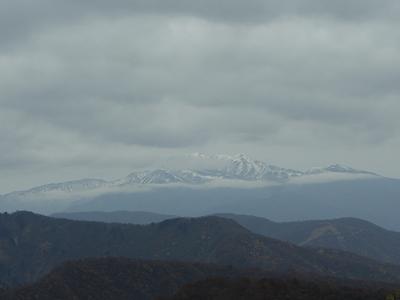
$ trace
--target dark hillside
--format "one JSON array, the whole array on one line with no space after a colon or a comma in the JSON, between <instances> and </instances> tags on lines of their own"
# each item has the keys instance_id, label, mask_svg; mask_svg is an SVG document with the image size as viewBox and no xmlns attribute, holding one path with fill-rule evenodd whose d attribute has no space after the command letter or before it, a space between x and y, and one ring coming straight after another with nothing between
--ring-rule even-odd
<instances>
[{"instance_id":1,"label":"dark hillside","mask_svg":"<svg viewBox=\"0 0 400 300\"><path fill-rule=\"evenodd\" d=\"M332 300L376 300L399 299L397 298L392 298L396 293L390 290L378 288L373 289L367 286L343 286L335 283L319 281L307 281L295 279L263 279L259 280L253 279L232 279L221 278L217 279L209 279L184 286L174 297L168 298L160 298L160 300L201 300L205 299L212 300L308 300L319 300L323 299Z\"/></svg>"},{"instance_id":2,"label":"dark hillside","mask_svg":"<svg viewBox=\"0 0 400 300\"><path fill-rule=\"evenodd\" d=\"M335 250L308 249L258 235L252 233L232 220L216 217L209 217L189 219L174 219L147 226L73 221L51 218L24 212L0 215L0 281L4 284L12 285L34 281L65 261L82 258L94 257L117 256L139 259L164 260L211 263L247 268L256 267L273 272L304 272L336 277L393 282L400 282L400 267L382 264L372 260L348 253Z\"/></svg>"},{"instance_id":3,"label":"dark hillside","mask_svg":"<svg viewBox=\"0 0 400 300\"><path fill-rule=\"evenodd\" d=\"M269 237L297 244L297 245L318 248L325 248L336 249L350 252L377 260L400 265L400 233L384 229L370 222L354 218L344 218L328 220L305 221L297 222L282 222L284 223L273 222L267 219L248 215L222 214L217 215L219 216L232 219L251 231Z\"/></svg>"},{"instance_id":4,"label":"dark hillside","mask_svg":"<svg viewBox=\"0 0 400 300\"><path fill-rule=\"evenodd\" d=\"M285 275L274 274L257 269L246 270L214 265L161 261L147 261L131 260L124 258L100 258L74 261L65 263L34 284L0 293L0 298L4 300L29 300L33 299L48 300L92 299L101 300L132 300L147 300L159 298L176 299L321 299L341 299L384 300L386 295L392 293L395 287L385 284L314 277L309 274Z\"/></svg>"},{"instance_id":5,"label":"dark hillside","mask_svg":"<svg viewBox=\"0 0 400 300\"><path fill-rule=\"evenodd\" d=\"M172 262L148 261L136 261L123 258L104 258L100 259L91 259L68 262L57 268L38 282L32 285L10 291L4 294L1 299L16 299L20 300L37 299L43 300L66 299L94 299L98 300L115 299L121 300L126 299L145 300L154 298L161 295L173 295L182 285L212 276L229 276L233 269L208 265Z\"/></svg>"}]
</instances>

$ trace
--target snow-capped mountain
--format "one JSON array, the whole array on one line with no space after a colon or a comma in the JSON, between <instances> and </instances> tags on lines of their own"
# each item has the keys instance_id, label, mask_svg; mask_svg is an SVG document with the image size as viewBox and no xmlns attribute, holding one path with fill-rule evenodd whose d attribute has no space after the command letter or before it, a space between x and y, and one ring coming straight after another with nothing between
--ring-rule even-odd
<instances>
[{"instance_id":1,"label":"snow-capped mountain","mask_svg":"<svg viewBox=\"0 0 400 300\"><path fill-rule=\"evenodd\" d=\"M372 172L360 170L355 169L351 167L337 164L334 164L327 167L317 168L313 168L304 173L308 175L312 174L316 174L329 173L329 172L334 173L339 173L360 174L366 174L376 176L380 176L377 174Z\"/></svg>"},{"instance_id":2,"label":"snow-capped mountain","mask_svg":"<svg viewBox=\"0 0 400 300\"><path fill-rule=\"evenodd\" d=\"M52 193L61 192L65 193L80 192L92 190L95 190L102 187L106 187L109 183L107 181L99 179L81 179L83 180L78 180L59 183L52 183L45 185L39 186L28 190L22 191L18 191L10 193L4 196L11 197L20 197L25 196L40 195L46 193Z\"/></svg>"},{"instance_id":3,"label":"snow-capped mountain","mask_svg":"<svg viewBox=\"0 0 400 300\"><path fill-rule=\"evenodd\" d=\"M156 185L179 184L201 185L220 180L225 180L264 182L272 182L279 183L288 182L292 179L325 174L360 174L364 175L379 176L374 173L355 169L337 164L321 168L314 168L307 171L301 171L274 166L258 160L253 160L243 154L233 156L223 155L207 155L197 153L190 155L190 159L196 160L196 168L179 170L173 169L160 169L136 171L123 178L111 181L107 181L100 179L87 179L58 183L53 183L33 188L28 190L13 192L2 196L3 199L23 198L27 198L49 194L53 195L57 193L64 194L69 194L89 192L104 189L116 189L142 185Z\"/></svg>"},{"instance_id":4,"label":"snow-capped mountain","mask_svg":"<svg viewBox=\"0 0 400 300\"><path fill-rule=\"evenodd\" d=\"M133 172L126 177L112 182L111 183L112 186L125 186L135 184L160 184L179 183L198 184L207 182L208 180L206 177L195 171L189 170L175 170L158 169L154 170Z\"/></svg>"},{"instance_id":5,"label":"snow-capped mountain","mask_svg":"<svg viewBox=\"0 0 400 300\"><path fill-rule=\"evenodd\" d=\"M87 179L46 185L23 191L15 192L0 196L0 211L8 211L27 210L43 214L49 214L65 211L113 211L117 210L146 211L181 216L193 216L208 215L223 212L255 215L280 221L346 217L352 216L369 220L396 230L400 230L400 222L397 213L400 208L398 201L400 194L400 180L387 178L368 172L341 165L334 165L302 171L278 167L259 160L253 160L243 154L234 156L193 154L178 159L172 158L163 162L162 168L147 170L137 170L125 177L115 180Z\"/></svg>"},{"instance_id":6,"label":"snow-capped mountain","mask_svg":"<svg viewBox=\"0 0 400 300\"><path fill-rule=\"evenodd\" d=\"M239 154L239 155L231 157L226 157L227 163L226 167L222 169L223 177L228 179L231 178L243 180L275 180L277 181L286 180L290 178L304 175L304 172L288 169L287 169L268 164L264 162L256 160L252 160L243 154Z\"/></svg>"},{"instance_id":7,"label":"snow-capped mountain","mask_svg":"<svg viewBox=\"0 0 400 300\"><path fill-rule=\"evenodd\" d=\"M250 181L273 181L284 182L291 179L305 176L331 173L354 174L366 174L376 176L380 176L371 172L356 169L343 165L335 164L325 167L314 168L304 171L284 168L266 163L262 161L249 159L249 157L243 154L239 154L234 156L220 155L206 156L208 155L195 153L191 156L196 159L207 161L213 161L224 162L221 164L216 164L220 167L200 170L195 171L199 174L204 174L211 177L218 177L226 179L234 179Z\"/></svg>"}]
</instances>

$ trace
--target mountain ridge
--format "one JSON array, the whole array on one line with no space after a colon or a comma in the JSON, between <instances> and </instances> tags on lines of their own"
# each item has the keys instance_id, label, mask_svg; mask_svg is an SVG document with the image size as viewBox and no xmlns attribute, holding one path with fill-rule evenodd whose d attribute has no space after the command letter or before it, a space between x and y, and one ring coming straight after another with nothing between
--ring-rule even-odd
<instances>
[{"instance_id":1,"label":"mountain ridge","mask_svg":"<svg viewBox=\"0 0 400 300\"><path fill-rule=\"evenodd\" d=\"M281 183L294 178L331 173L334 174L356 174L361 175L380 176L377 174L369 171L357 170L347 166L336 164L320 168L314 168L304 171L283 168L257 160L253 160L243 154L239 154L234 156L222 155L215 155L193 154L193 159L210 160L218 160L218 167L210 168L176 169L158 168L131 172L127 177L109 181L101 179L89 178L56 183L50 183L24 190L11 192L6 194L0 195L5 198L16 197L27 197L50 192L62 192L66 193L81 192L99 190L103 188L122 188L137 185L141 185L154 184L158 185L173 184L187 184L194 185L203 184L219 180L260 181L258 182L268 181Z\"/></svg>"},{"instance_id":2,"label":"mountain ridge","mask_svg":"<svg viewBox=\"0 0 400 300\"><path fill-rule=\"evenodd\" d=\"M281 222L276 222L265 218L248 215L229 214L217 213L215 216L232 219L252 232L276 239L293 243L300 246L325 248L342 250L384 262L397 264L400 265L400 232L388 230L368 221L362 219L350 217L320 220ZM53 217L79 220L140 224L149 224L154 222L158 222L177 217L146 212L126 212L75 212L55 214L51 215Z\"/></svg>"},{"instance_id":3,"label":"mountain ridge","mask_svg":"<svg viewBox=\"0 0 400 300\"><path fill-rule=\"evenodd\" d=\"M239 299L251 299L258 294L254 299L265 299L265 295L272 293L275 299L278 295L287 300L287 292L291 293L291 299L322 299L329 295L330 299L346 299L383 300L395 291L398 285L388 284L377 282L370 282L343 280L332 278L316 278L309 274L276 274L258 269L239 269L215 265L194 263L166 261L151 261L133 260L125 258L110 257L108 258L98 258L82 259L64 263L36 282L25 286L7 290L0 290L0 298L4 300L28 300L32 299L49 300L91 299L102 300L128 299L145 300L178 298L189 299L211 299L206 293L213 294L218 291L212 283L204 286L204 282L215 283L228 282L232 281L236 288L233 293L227 294L225 289L225 297L220 293L219 297L214 299L235 299L239 294ZM254 280L262 282L268 289L260 292L255 285L245 287ZM198 285L202 286L200 290L195 291L191 289Z\"/></svg>"},{"instance_id":4,"label":"mountain ridge","mask_svg":"<svg viewBox=\"0 0 400 300\"><path fill-rule=\"evenodd\" d=\"M400 282L400 266L385 264L353 254L337 250L303 248L293 244L255 234L232 220L218 217L188 218L170 219L157 224L145 225L111 224L94 222L72 221L47 217L27 212L20 212L12 214L0 214L0 281L4 284L14 284L31 282L50 272L54 267L68 260L90 257L121 256L137 259L166 260L173 260L230 265L240 268L260 268L273 272L286 272L295 271L351 279L357 279L392 282Z\"/></svg>"},{"instance_id":5,"label":"mountain ridge","mask_svg":"<svg viewBox=\"0 0 400 300\"><path fill-rule=\"evenodd\" d=\"M88 212L63 212L51 214L50 217L81 221L89 221L111 223L121 223L143 225L153 223L157 223L169 219L178 218L178 216L154 213L142 211L115 211L111 212L93 211Z\"/></svg>"},{"instance_id":6,"label":"mountain ridge","mask_svg":"<svg viewBox=\"0 0 400 300\"><path fill-rule=\"evenodd\" d=\"M232 219L251 231L269 237L293 243L300 246L335 249L346 251L381 261L400 265L400 232L388 230L368 221L362 219L350 217L321 220L316 220L284 222L275 222L265 218L247 215L227 214L215 214L218 216Z\"/></svg>"}]
</instances>

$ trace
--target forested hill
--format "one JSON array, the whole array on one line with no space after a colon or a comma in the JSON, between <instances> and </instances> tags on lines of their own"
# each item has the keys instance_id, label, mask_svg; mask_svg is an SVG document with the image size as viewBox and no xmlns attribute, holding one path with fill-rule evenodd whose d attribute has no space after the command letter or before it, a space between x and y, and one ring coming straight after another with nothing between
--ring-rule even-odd
<instances>
[{"instance_id":1,"label":"forested hill","mask_svg":"<svg viewBox=\"0 0 400 300\"><path fill-rule=\"evenodd\" d=\"M400 266L387 265L349 253L333 250L307 249L252 233L232 220L216 217L209 217L186 219L172 219L157 224L145 225L112 224L74 221L51 218L27 212L20 212L12 214L0 214L0 281L4 284L12 285L35 281L58 265L68 260L90 257L119 256L138 259L174 260L196 262L213 263L245 268L256 267L275 272L285 272L289 271L308 272L328 276L394 282L400 282Z\"/></svg>"}]
</instances>

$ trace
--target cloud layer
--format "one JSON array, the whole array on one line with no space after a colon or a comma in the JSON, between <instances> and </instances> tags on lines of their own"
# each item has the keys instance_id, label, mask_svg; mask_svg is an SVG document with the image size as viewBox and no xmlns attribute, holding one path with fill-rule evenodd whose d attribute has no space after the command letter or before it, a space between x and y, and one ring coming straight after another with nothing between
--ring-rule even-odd
<instances>
[{"instance_id":1,"label":"cloud layer","mask_svg":"<svg viewBox=\"0 0 400 300\"><path fill-rule=\"evenodd\" d=\"M164 158L194 151L235 153L240 151L285 167L304 168L334 162L345 163L400 178L400 171L394 165L400 144L400 84L400 35L396 18L400 10L399 1L331 1L311 0L283 1L180 1L176 0L116 1L47 1L7 0L0 3L0 139L1 191L47 182L87 176L118 177L132 168L151 166Z\"/></svg>"}]
</instances>

